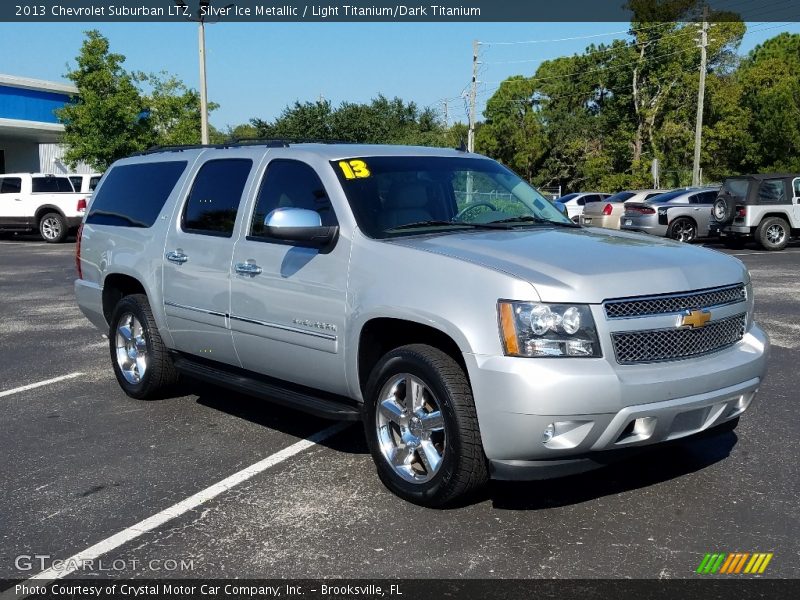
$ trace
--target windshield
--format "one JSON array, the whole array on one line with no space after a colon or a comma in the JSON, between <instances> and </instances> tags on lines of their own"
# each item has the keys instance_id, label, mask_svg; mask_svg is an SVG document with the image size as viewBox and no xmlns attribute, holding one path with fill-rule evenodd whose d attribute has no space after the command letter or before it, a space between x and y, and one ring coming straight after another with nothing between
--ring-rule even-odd
<instances>
[{"instance_id":1,"label":"windshield","mask_svg":"<svg viewBox=\"0 0 800 600\"><path fill-rule=\"evenodd\" d=\"M360 228L371 238L385 238L414 234L475 229L505 229L552 224L570 226L575 225L529 184L497 162L487 159L408 156L366 157L332 162Z\"/></svg>"},{"instance_id":2,"label":"windshield","mask_svg":"<svg viewBox=\"0 0 800 600\"><path fill-rule=\"evenodd\" d=\"M619 192L605 199L605 202L623 202L633 197L635 194L631 192Z\"/></svg>"}]
</instances>

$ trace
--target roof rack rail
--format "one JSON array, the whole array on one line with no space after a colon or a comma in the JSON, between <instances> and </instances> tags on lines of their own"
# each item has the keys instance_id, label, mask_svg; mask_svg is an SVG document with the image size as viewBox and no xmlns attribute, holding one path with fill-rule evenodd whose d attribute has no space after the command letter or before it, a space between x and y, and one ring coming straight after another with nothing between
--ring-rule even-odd
<instances>
[{"instance_id":1,"label":"roof rack rail","mask_svg":"<svg viewBox=\"0 0 800 600\"><path fill-rule=\"evenodd\" d=\"M353 144L353 142L320 138L235 138L221 143L213 144L201 144L154 146L143 151L132 154L132 156L138 156L164 152L178 152L186 150L201 149L221 149L235 147L255 146L278 147L288 147L292 144L314 143L325 144Z\"/></svg>"}]
</instances>

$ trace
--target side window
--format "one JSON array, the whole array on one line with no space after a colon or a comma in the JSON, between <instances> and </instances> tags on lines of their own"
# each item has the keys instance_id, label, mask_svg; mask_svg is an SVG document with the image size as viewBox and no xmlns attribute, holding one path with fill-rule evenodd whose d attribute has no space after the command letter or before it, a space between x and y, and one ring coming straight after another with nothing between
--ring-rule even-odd
<instances>
[{"instance_id":1,"label":"side window","mask_svg":"<svg viewBox=\"0 0 800 600\"><path fill-rule=\"evenodd\" d=\"M785 187L783 179L769 179L762 182L759 188L758 195L758 204L777 204L785 202Z\"/></svg>"},{"instance_id":2,"label":"side window","mask_svg":"<svg viewBox=\"0 0 800 600\"><path fill-rule=\"evenodd\" d=\"M589 198L591 197L581 197L576 200L576 203L580 206L584 206L586 202L590 201Z\"/></svg>"},{"instance_id":3,"label":"side window","mask_svg":"<svg viewBox=\"0 0 800 600\"><path fill-rule=\"evenodd\" d=\"M68 178L64 177L45 176L43 177L34 177L32 180L32 193L74 193L73 187Z\"/></svg>"},{"instance_id":4,"label":"side window","mask_svg":"<svg viewBox=\"0 0 800 600\"><path fill-rule=\"evenodd\" d=\"M243 191L253 163L251 159L220 159L206 162L197 173L184 209L182 225L183 230L192 233L227 237L231 237Z\"/></svg>"},{"instance_id":5,"label":"side window","mask_svg":"<svg viewBox=\"0 0 800 600\"><path fill-rule=\"evenodd\" d=\"M267 238L264 229L264 221L268 214L276 208L292 207L316 211L320 215L322 226L335 226L337 222L333 208L322 183L314 169L305 163L291 160L273 160L268 166L259 190L250 230L250 236Z\"/></svg>"},{"instance_id":6,"label":"side window","mask_svg":"<svg viewBox=\"0 0 800 600\"><path fill-rule=\"evenodd\" d=\"M168 161L131 164L114 167L107 174L103 185L93 197L86 223L100 225L136 227L147 228L152 226L160 213L177 182L187 167L187 161Z\"/></svg>"},{"instance_id":7,"label":"side window","mask_svg":"<svg viewBox=\"0 0 800 600\"><path fill-rule=\"evenodd\" d=\"M649 200L649 199L662 194L663 192L658 192L654 193L650 193L645 196L644 201Z\"/></svg>"},{"instance_id":8,"label":"side window","mask_svg":"<svg viewBox=\"0 0 800 600\"><path fill-rule=\"evenodd\" d=\"M693 205L697 204L701 204L701 195L699 194L695 194L688 197L689 204L693 204Z\"/></svg>"},{"instance_id":9,"label":"side window","mask_svg":"<svg viewBox=\"0 0 800 600\"><path fill-rule=\"evenodd\" d=\"M101 178L101 176L94 176L90 178L89 185L89 191L94 191L98 184Z\"/></svg>"},{"instance_id":10,"label":"side window","mask_svg":"<svg viewBox=\"0 0 800 600\"><path fill-rule=\"evenodd\" d=\"M800 197L800 178L796 178L793 182L793 191L794 197Z\"/></svg>"},{"instance_id":11,"label":"side window","mask_svg":"<svg viewBox=\"0 0 800 600\"><path fill-rule=\"evenodd\" d=\"M21 178L7 177L0 179L0 194L17 194L21 193Z\"/></svg>"},{"instance_id":12,"label":"side window","mask_svg":"<svg viewBox=\"0 0 800 600\"><path fill-rule=\"evenodd\" d=\"M81 192L82 177L76 176L73 177L69 177L70 182L71 182L75 192Z\"/></svg>"}]
</instances>

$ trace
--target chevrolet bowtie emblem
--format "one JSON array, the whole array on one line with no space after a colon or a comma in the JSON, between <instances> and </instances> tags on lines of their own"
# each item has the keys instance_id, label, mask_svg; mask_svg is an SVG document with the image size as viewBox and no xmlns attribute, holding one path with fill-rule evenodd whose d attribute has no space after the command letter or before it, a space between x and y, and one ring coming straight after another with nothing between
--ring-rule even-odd
<instances>
[{"instance_id":1,"label":"chevrolet bowtie emblem","mask_svg":"<svg viewBox=\"0 0 800 600\"><path fill-rule=\"evenodd\" d=\"M702 328L710 321L711 315L708 311L700 310L687 311L680 317L678 325L679 327L688 326L694 328Z\"/></svg>"}]
</instances>

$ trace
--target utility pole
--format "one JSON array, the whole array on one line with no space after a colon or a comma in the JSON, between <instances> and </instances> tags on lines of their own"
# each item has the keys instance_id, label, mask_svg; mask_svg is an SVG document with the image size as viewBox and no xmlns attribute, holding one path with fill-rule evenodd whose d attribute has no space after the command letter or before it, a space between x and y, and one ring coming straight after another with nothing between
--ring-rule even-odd
<instances>
[{"instance_id":1,"label":"utility pole","mask_svg":"<svg viewBox=\"0 0 800 600\"><path fill-rule=\"evenodd\" d=\"M442 100L443 105L444 123L445 129L449 129L449 100L446 98Z\"/></svg>"},{"instance_id":2,"label":"utility pole","mask_svg":"<svg viewBox=\"0 0 800 600\"><path fill-rule=\"evenodd\" d=\"M478 69L479 63L478 59L479 55L479 44L478 40L473 40L473 62L471 86L469 100L469 122L468 145L468 150L471 154L475 149L475 132L477 87Z\"/></svg>"},{"instance_id":3,"label":"utility pole","mask_svg":"<svg viewBox=\"0 0 800 600\"><path fill-rule=\"evenodd\" d=\"M213 23L219 21L219 17L208 17L209 9L212 0L199 0L198 9L193 15L186 17L188 21L197 21L199 26L198 33L198 46L200 77L199 83L200 89L201 142L204 145L209 144L208 104L207 89L206 56L205 39L205 26L206 22ZM188 11L188 6L186 0L173 0L176 5ZM221 10L229 9L235 5L229 4Z\"/></svg>"},{"instance_id":4,"label":"utility pole","mask_svg":"<svg viewBox=\"0 0 800 600\"><path fill-rule=\"evenodd\" d=\"M199 52L200 78L200 102L201 124L201 143L205 145L209 144L208 106L206 75L205 36L204 19L199 18L199 32L198 36Z\"/></svg>"},{"instance_id":5,"label":"utility pole","mask_svg":"<svg viewBox=\"0 0 800 600\"><path fill-rule=\"evenodd\" d=\"M700 31L700 35L699 46L701 51L701 55L698 96L695 137L694 156L692 182L693 187L699 186L701 182L701 171L700 162L701 154L702 132L705 86L706 80L707 58L708 32L709 27L708 18L708 4L703 6L703 19Z\"/></svg>"}]
</instances>

